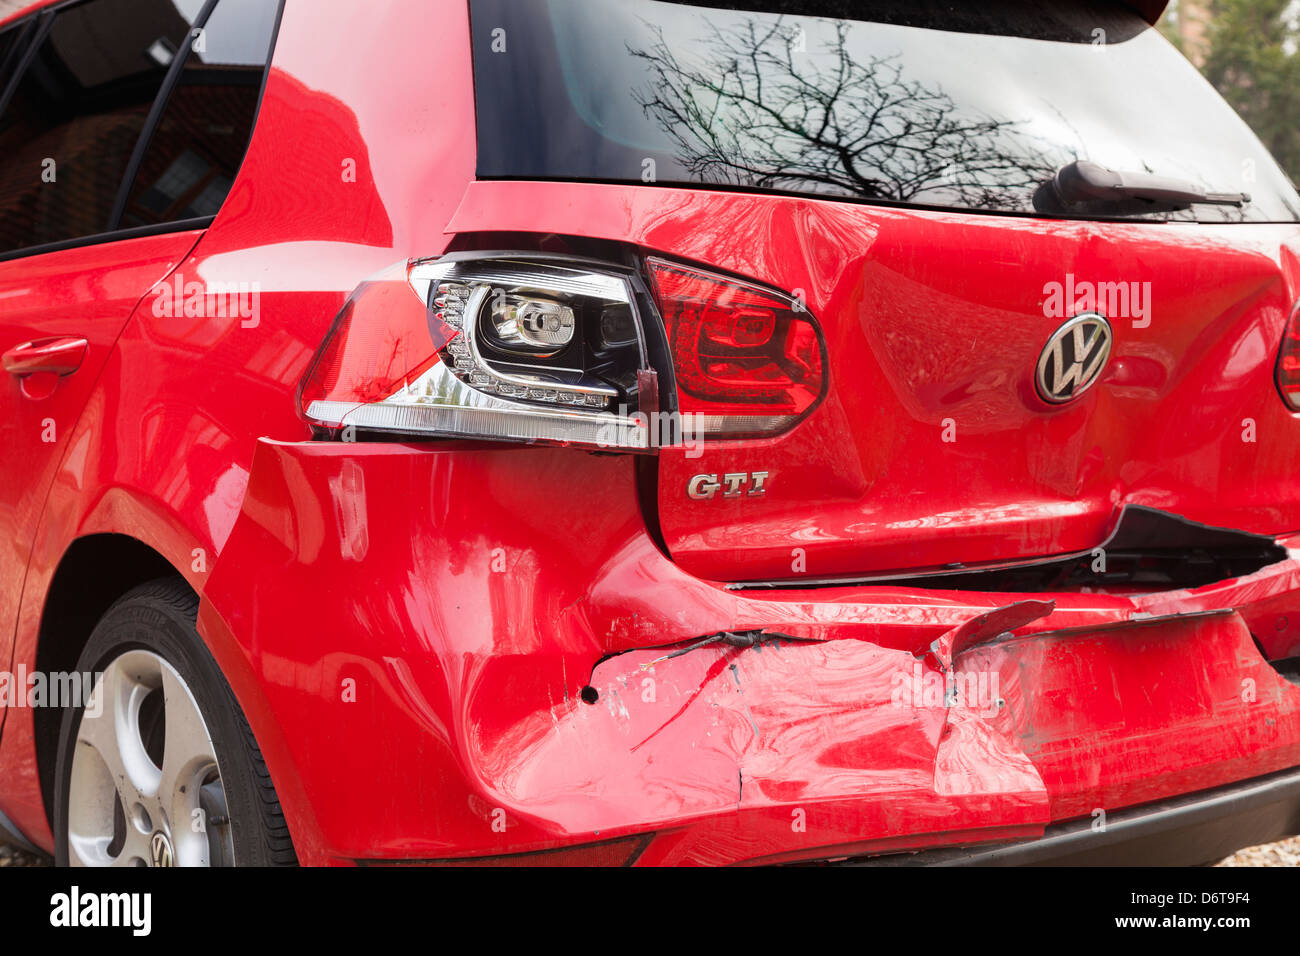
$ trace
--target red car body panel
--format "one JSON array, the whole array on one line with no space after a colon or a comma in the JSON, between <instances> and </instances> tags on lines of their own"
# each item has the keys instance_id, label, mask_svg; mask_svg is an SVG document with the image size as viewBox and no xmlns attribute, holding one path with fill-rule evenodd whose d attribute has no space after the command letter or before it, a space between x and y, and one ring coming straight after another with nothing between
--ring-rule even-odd
<instances>
[{"instance_id":1,"label":"red car body panel","mask_svg":"<svg viewBox=\"0 0 1300 956\"><path fill-rule=\"evenodd\" d=\"M1300 424L1272 387L1279 341L1300 289L1300 227L1116 225L917 211L721 191L566 183L476 182L468 14L461 0L320 5L288 0L252 145L224 208L201 238L182 232L0 263L0 294L48 268L53 276L31 314L60 310L90 293L59 287L57 274L73 270L121 310L94 330L73 322L52 332L91 336L88 364L40 401L73 405L39 487L26 475L6 474L0 494L30 526L30 555L5 553L4 574L27 566L23 590L0 594L0 657L32 670L51 581L72 544L90 534L126 534L159 552L201 595L199 627L260 743L303 863L491 858L634 836L637 864L800 860L1039 836L1046 826L1300 765L1300 693L1265 661L1300 656L1300 553L1240 579L1162 594L998 594L883 585L810 588L799 580L1021 559L1096 548L1128 503L1166 508L1201 523L1285 537L1300 528ZM311 442L293 391L349 293L365 278L402 259L435 256L469 234L520 238L577 235L625 243L804 294L828 341L830 389L810 417L783 438L709 445L700 458L666 448L648 476L641 459L562 448ZM1040 289L1067 274L1108 282L1133 264L1167 290L1149 337L1119 341L1108 379L1073 406L1051 410L1033 395L1032 364L1055 323L1042 315ZM958 650L953 670L999 677L988 707L949 706L926 695L947 677L926 651L974 617L1029 597L1053 608L1009 637ZM0 740L0 811L41 847L52 847L29 708L9 708ZM149 292L174 279L260 283L257 320L157 316ZM775 474L764 500L689 502L682 491L693 474L766 470ZM705 646L659 661L702 635L761 628L790 636L750 648ZM430 64L436 35L436 75L416 89L346 63ZM784 579L772 592L736 591L721 582ZM944 419L958 422L957 443L943 442ZM127 253L140 263L120 290Z\"/></svg>"},{"instance_id":2,"label":"red car body panel","mask_svg":"<svg viewBox=\"0 0 1300 956\"><path fill-rule=\"evenodd\" d=\"M29 341L71 337L83 338L88 344L75 373L62 377L50 371L19 378L10 378L0 399L0 435L11 451L0 471L0 498L7 506L0 514L0 537L7 545L0 552L0 579L19 584L0 590L0 661L9 661L22 581L28 563L29 551L55 472L64 456L83 462L89 451L88 435L71 442L74 426L136 305L156 282L168 274L189 253L200 233L182 232L48 253L34 262L23 259L0 262L0 338L5 350Z\"/></svg>"}]
</instances>

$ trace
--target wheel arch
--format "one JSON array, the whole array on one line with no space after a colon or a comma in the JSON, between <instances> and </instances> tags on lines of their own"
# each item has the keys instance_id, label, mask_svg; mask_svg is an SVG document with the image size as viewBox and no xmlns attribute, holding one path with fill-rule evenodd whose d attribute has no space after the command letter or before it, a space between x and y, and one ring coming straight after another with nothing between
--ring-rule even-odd
<instances>
[{"instance_id":1,"label":"wheel arch","mask_svg":"<svg viewBox=\"0 0 1300 956\"><path fill-rule=\"evenodd\" d=\"M75 539L65 551L52 576L43 603L37 637L35 670L45 673L74 671L85 646L102 615L124 594L147 581L174 576L184 578L161 553L136 538L120 533L94 533ZM33 745L47 823L53 824L54 777L62 709L46 707L33 710Z\"/></svg>"}]
</instances>

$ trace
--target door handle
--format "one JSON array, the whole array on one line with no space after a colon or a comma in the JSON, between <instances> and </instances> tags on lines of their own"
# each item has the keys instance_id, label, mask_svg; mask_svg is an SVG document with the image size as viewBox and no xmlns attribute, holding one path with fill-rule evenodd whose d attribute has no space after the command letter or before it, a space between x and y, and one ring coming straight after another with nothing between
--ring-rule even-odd
<instances>
[{"instance_id":1,"label":"door handle","mask_svg":"<svg viewBox=\"0 0 1300 956\"><path fill-rule=\"evenodd\" d=\"M5 370L13 375L21 377L41 372L67 375L76 371L83 360L89 344L85 338L66 336L30 341L16 346L6 351L0 359Z\"/></svg>"}]
</instances>

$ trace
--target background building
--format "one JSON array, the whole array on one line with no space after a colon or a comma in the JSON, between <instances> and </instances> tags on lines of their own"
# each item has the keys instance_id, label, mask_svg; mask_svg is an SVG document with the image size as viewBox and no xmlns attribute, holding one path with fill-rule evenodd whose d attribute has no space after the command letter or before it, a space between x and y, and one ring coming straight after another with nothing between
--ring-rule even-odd
<instances>
[{"instance_id":1,"label":"background building","mask_svg":"<svg viewBox=\"0 0 1300 956\"><path fill-rule=\"evenodd\" d=\"M1160 25L1164 34L1182 50L1254 130L1291 178L1300 182L1300 127L1296 119L1300 109L1300 0L1174 0Z\"/></svg>"},{"instance_id":2,"label":"background building","mask_svg":"<svg viewBox=\"0 0 1300 956\"><path fill-rule=\"evenodd\" d=\"M1176 41L1188 59L1199 67L1203 67L1209 51L1209 24L1211 16L1212 0L1175 0L1166 16L1170 31L1176 36Z\"/></svg>"}]
</instances>

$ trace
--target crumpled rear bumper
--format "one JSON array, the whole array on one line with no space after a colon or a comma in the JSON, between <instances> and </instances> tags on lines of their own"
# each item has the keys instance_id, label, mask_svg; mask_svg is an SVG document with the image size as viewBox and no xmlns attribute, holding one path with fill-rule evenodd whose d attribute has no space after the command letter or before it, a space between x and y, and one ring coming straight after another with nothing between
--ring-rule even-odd
<instances>
[{"instance_id":1,"label":"crumpled rear bumper","mask_svg":"<svg viewBox=\"0 0 1300 956\"><path fill-rule=\"evenodd\" d=\"M235 690L261 743L304 862L487 859L593 844L609 847L613 863L725 863L833 858L1038 837L1051 824L1085 817L1099 823L1119 810L1300 766L1300 692L1265 660L1300 655L1300 564L1293 557L1248 577L1191 591L1134 597L1089 594L1007 595L881 587L739 593L686 575L658 550L641 517L633 459L557 450L263 442L258 449L242 513L205 590L199 626ZM943 638L992 610L1027 600L1051 602L1041 617L942 655ZM712 643L669 657L706 635L766 631L753 647Z\"/></svg>"}]
</instances>

